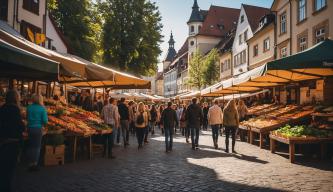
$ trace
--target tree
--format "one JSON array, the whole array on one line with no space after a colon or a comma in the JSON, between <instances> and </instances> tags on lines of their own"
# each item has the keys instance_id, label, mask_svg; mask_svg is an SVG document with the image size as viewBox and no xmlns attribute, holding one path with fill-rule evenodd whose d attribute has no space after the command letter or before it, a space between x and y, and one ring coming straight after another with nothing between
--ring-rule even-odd
<instances>
[{"instance_id":1,"label":"tree","mask_svg":"<svg viewBox=\"0 0 333 192\"><path fill-rule=\"evenodd\" d=\"M50 0L48 4L50 14L56 22L57 26L61 30L70 46L72 53L85 59L89 60L93 60L97 50L98 50L101 31L101 19L98 15L98 11L94 5L90 0Z\"/></svg>"},{"instance_id":2,"label":"tree","mask_svg":"<svg viewBox=\"0 0 333 192\"><path fill-rule=\"evenodd\" d=\"M189 85L190 85L198 89L199 90L201 89L204 83L203 71L204 69L203 61L203 57L199 52L198 50L194 52L193 55L190 60L189 65L189 82L188 80Z\"/></svg>"},{"instance_id":3,"label":"tree","mask_svg":"<svg viewBox=\"0 0 333 192\"><path fill-rule=\"evenodd\" d=\"M128 71L138 75L148 75L154 73L157 69L158 57L161 52L159 45L162 41L161 28L162 30L161 17L156 5L148 0L130 0L126 1L120 0L107 0L103 5L105 20L103 27L103 36L102 40L103 54L103 60L106 65L110 65L123 71Z\"/></svg>"},{"instance_id":4,"label":"tree","mask_svg":"<svg viewBox=\"0 0 333 192\"><path fill-rule=\"evenodd\" d=\"M218 60L219 60L218 54L218 50L215 48L214 47L205 57L203 63L204 67L203 74L203 81L204 85L208 86L213 84L217 82L219 79L219 74L220 68Z\"/></svg>"}]
</instances>

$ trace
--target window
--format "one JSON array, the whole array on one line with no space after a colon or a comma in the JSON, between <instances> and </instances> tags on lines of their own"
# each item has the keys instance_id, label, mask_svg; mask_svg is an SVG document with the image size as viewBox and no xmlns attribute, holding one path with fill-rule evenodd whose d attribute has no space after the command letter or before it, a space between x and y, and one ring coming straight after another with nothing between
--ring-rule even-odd
<instances>
[{"instance_id":1,"label":"window","mask_svg":"<svg viewBox=\"0 0 333 192\"><path fill-rule=\"evenodd\" d=\"M221 73L227 71L231 69L231 63L230 59L225 60L222 64L221 62Z\"/></svg>"},{"instance_id":2,"label":"window","mask_svg":"<svg viewBox=\"0 0 333 192\"><path fill-rule=\"evenodd\" d=\"M287 47L284 47L280 49L280 57L283 58L287 56Z\"/></svg>"},{"instance_id":3,"label":"window","mask_svg":"<svg viewBox=\"0 0 333 192\"><path fill-rule=\"evenodd\" d=\"M193 33L194 32L194 28L193 24L190 28L190 32Z\"/></svg>"},{"instance_id":4,"label":"window","mask_svg":"<svg viewBox=\"0 0 333 192\"><path fill-rule=\"evenodd\" d=\"M245 43L248 39L248 31L247 29L244 33L244 41Z\"/></svg>"},{"instance_id":5,"label":"window","mask_svg":"<svg viewBox=\"0 0 333 192\"><path fill-rule=\"evenodd\" d=\"M190 44L192 47L194 45L194 41L191 41Z\"/></svg>"},{"instance_id":6,"label":"window","mask_svg":"<svg viewBox=\"0 0 333 192\"><path fill-rule=\"evenodd\" d=\"M243 23L244 21L244 15L241 15L240 22Z\"/></svg>"},{"instance_id":7,"label":"window","mask_svg":"<svg viewBox=\"0 0 333 192\"><path fill-rule=\"evenodd\" d=\"M321 10L322 8L326 7L326 0L314 0L314 7L315 11Z\"/></svg>"},{"instance_id":8,"label":"window","mask_svg":"<svg viewBox=\"0 0 333 192\"><path fill-rule=\"evenodd\" d=\"M298 22L299 22L303 21L306 17L306 0L299 0L298 3Z\"/></svg>"},{"instance_id":9,"label":"window","mask_svg":"<svg viewBox=\"0 0 333 192\"><path fill-rule=\"evenodd\" d=\"M198 30L199 33L201 29L201 25L199 25Z\"/></svg>"},{"instance_id":10,"label":"window","mask_svg":"<svg viewBox=\"0 0 333 192\"><path fill-rule=\"evenodd\" d=\"M8 17L8 0L0 0L0 20L2 20L7 21Z\"/></svg>"},{"instance_id":11,"label":"window","mask_svg":"<svg viewBox=\"0 0 333 192\"><path fill-rule=\"evenodd\" d=\"M242 34L240 34L239 37L239 45L243 44L242 43Z\"/></svg>"},{"instance_id":12,"label":"window","mask_svg":"<svg viewBox=\"0 0 333 192\"><path fill-rule=\"evenodd\" d=\"M300 37L298 41L299 41L299 51L305 51L303 50L307 49L307 38L305 37Z\"/></svg>"},{"instance_id":13,"label":"window","mask_svg":"<svg viewBox=\"0 0 333 192\"><path fill-rule=\"evenodd\" d=\"M316 41L314 42L318 43L325 40L325 28L323 27L324 28L320 28L315 31L315 39Z\"/></svg>"},{"instance_id":14,"label":"window","mask_svg":"<svg viewBox=\"0 0 333 192\"><path fill-rule=\"evenodd\" d=\"M287 19L286 13L283 13L280 17L280 34L286 33L287 31L287 24L286 17Z\"/></svg>"},{"instance_id":15,"label":"window","mask_svg":"<svg viewBox=\"0 0 333 192\"><path fill-rule=\"evenodd\" d=\"M269 38L266 38L263 43L263 52L265 52L269 50L270 48L270 42Z\"/></svg>"},{"instance_id":16,"label":"window","mask_svg":"<svg viewBox=\"0 0 333 192\"><path fill-rule=\"evenodd\" d=\"M20 32L22 36L26 38L26 39L30 41L31 40L28 35L28 27L31 30L35 37L36 33L41 33L41 29L40 28L33 25L23 20L22 19L20 26Z\"/></svg>"},{"instance_id":17,"label":"window","mask_svg":"<svg viewBox=\"0 0 333 192\"><path fill-rule=\"evenodd\" d=\"M246 50L244 50L238 54L234 56L234 66L236 67L242 64L246 63L246 55L247 57L246 52Z\"/></svg>"},{"instance_id":18,"label":"window","mask_svg":"<svg viewBox=\"0 0 333 192\"><path fill-rule=\"evenodd\" d=\"M23 8L29 11L38 15L39 15L39 0L23 0Z\"/></svg>"},{"instance_id":19,"label":"window","mask_svg":"<svg viewBox=\"0 0 333 192\"><path fill-rule=\"evenodd\" d=\"M258 44L256 45L254 45L253 50L253 57L259 56L258 55Z\"/></svg>"}]
</instances>

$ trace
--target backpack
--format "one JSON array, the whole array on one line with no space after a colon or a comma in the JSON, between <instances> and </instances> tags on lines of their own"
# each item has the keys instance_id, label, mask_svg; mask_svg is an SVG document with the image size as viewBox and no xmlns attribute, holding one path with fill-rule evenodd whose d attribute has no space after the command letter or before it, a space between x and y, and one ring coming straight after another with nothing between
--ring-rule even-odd
<instances>
[{"instance_id":1,"label":"backpack","mask_svg":"<svg viewBox=\"0 0 333 192\"><path fill-rule=\"evenodd\" d=\"M143 113L140 113L137 118L136 121L137 124L140 125L144 123L144 118Z\"/></svg>"}]
</instances>

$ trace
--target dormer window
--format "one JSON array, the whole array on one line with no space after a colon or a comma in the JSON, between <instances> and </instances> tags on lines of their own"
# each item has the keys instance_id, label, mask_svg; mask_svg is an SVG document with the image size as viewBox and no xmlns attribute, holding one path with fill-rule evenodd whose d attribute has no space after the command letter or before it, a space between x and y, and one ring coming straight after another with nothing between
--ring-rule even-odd
<instances>
[{"instance_id":1,"label":"dormer window","mask_svg":"<svg viewBox=\"0 0 333 192\"><path fill-rule=\"evenodd\" d=\"M24 9L29 11L35 14L39 15L39 0L23 0L23 7Z\"/></svg>"},{"instance_id":2,"label":"dormer window","mask_svg":"<svg viewBox=\"0 0 333 192\"><path fill-rule=\"evenodd\" d=\"M243 23L244 21L244 15L241 15L240 22Z\"/></svg>"}]
</instances>

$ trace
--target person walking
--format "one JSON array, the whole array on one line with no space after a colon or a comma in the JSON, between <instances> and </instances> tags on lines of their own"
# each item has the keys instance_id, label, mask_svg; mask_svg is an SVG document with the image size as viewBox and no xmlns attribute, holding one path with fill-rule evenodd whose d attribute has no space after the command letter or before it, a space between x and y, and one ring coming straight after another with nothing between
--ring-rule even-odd
<instances>
[{"instance_id":1,"label":"person walking","mask_svg":"<svg viewBox=\"0 0 333 192\"><path fill-rule=\"evenodd\" d=\"M195 150L195 149L199 149L198 145L199 139L199 134L200 128L203 118L203 116L201 108L197 103L197 98L193 98L192 100L192 104L189 105L187 109L186 116L188 127L190 128L191 136L192 149Z\"/></svg>"},{"instance_id":2,"label":"person walking","mask_svg":"<svg viewBox=\"0 0 333 192\"><path fill-rule=\"evenodd\" d=\"M157 119L158 113L157 115L157 110L155 105L152 105L150 112L150 122L151 134L154 135L155 131L155 127Z\"/></svg>"},{"instance_id":3,"label":"person walking","mask_svg":"<svg viewBox=\"0 0 333 192\"><path fill-rule=\"evenodd\" d=\"M161 114L162 114L164 109L164 105L162 105L164 104L160 105L158 112L159 112L158 115L159 116L158 120L159 130L160 128L163 135L164 133L164 131L161 119Z\"/></svg>"},{"instance_id":4,"label":"person walking","mask_svg":"<svg viewBox=\"0 0 333 192\"><path fill-rule=\"evenodd\" d=\"M36 94L32 96L33 102L33 104L29 105L27 108L27 118L28 126L27 124L29 135L29 144L28 153L30 164L29 171L37 171L39 170L38 165L40 155L41 145L43 133L43 126L44 126L48 123L48 119L47 112L44 106L43 102L43 98L40 94Z\"/></svg>"},{"instance_id":5,"label":"person walking","mask_svg":"<svg viewBox=\"0 0 333 192\"><path fill-rule=\"evenodd\" d=\"M167 108L163 111L161 119L164 129L165 135L165 139L166 151L167 153L172 151L173 141L173 131L175 126L178 125L178 120L176 112L172 107L172 102L168 102L167 107Z\"/></svg>"},{"instance_id":6,"label":"person walking","mask_svg":"<svg viewBox=\"0 0 333 192\"><path fill-rule=\"evenodd\" d=\"M107 152L107 157L111 159L115 158L112 153L112 150L114 143L115 138L117 134L117 128L119 125L118 117L119 115L118 109L116 105L115 104L116 102L114 98L110 98L108 103L104 106L102 110L101 117L103 119L104 123L112 127L112 133L106 136L107 142L106 146Z\"/></svg>"},{"instance_id":7,"label":"person walking","mask_svg":"<svg viewBox=\"0 0 333 192\"><path fill-rule=\"evenodd\" d=\"M223 124L225 128L226 139L225 141L226 147L225 152L228 153L229 153L229 136L231 133L232 141L232 152L235 153L236 153L235 148L235 143L236 131L239 125L239 117L235 101L234 100L230 100L227 104L223 112Z\"/></svg>"},{"instance_id":8,"label":"person walking","mask_svg":"<svg viewBox=\"0 0 333 192\"><path fill-rule=\"evenodd\" d=\"M210 106L207 116L208 118L208 122L212 129L212 136L215 149L218 149L218 141L219 129L223 122L223 114L222 110L218 105L218 100L214 100L214 104L211 108Z\"/></svg>"},{"instance_id":9,"label":"person walking","mask_svg":"<svg viewBox=\"0 0 333 192\"><path fill-rule=\"evenodd\" d=\"M2 105L0 109L0 152L1 156L0 161L0 191L8 192L12 191L12 182L16 167L21 141L22 143L22 135L25 128L20 109L19 100L20 102L19 95L16 90L11 90L6 93L5 104Z\"/></svg>"},{"instance_id":10,"label":"person walking","mask_svg":"<svg viewBox=\"0 0 333 192\"><path fill-rule=\"evenodd\" d=\"M143 147L144 135L146 126L147 128L148 120L148 115L146 111L145 112L145 107L144 103L140 102L138 105L137 114L136 112L135 119L136 132L138 143L138 149L142 148Z\"/></svg>"},{"instance_id":11,"label":"person walking","mask_svg":"<svg viewBox=\"0 0 333 192\"><path fill-rule=\"evenodd\" d=\"M129 110L128 106L125 103L125 98L121 98L120 101L119 106L118 104L118 109L120 117L120 125L122 133L124 145L124 147L128 146L129 144Z\"/></svg>"},{"instance_id":12,"label":"person walking","mask_svg":"<svg viewBox=\"0 0 333 192\"><path fill-rule=\"evenodd\" d=\"M87 111L93 111L93 107L92 98L90 92L90 90L86 90L85 95L85 97L83 99L82 108Z\"/></svg>"},{"instance_id":13,"label":"person walking","mask_svg":"<svg viewBox=\"0 0 333 192\"><path fill-rule=\"evenodd\" d=\"M239 102L237 108L239 116L239 122L241 122L245 120L246 120L248 112L248 109L243 100L239 100ZM245 136L244 132L239 130L240 137L241 141L245 141Z\"/></svg>"},{"instance_id":14,"label":"person walking","mask_svg":"<svg viewBox=\"0 0 333 192\"><path fill-rule=\"evenodd\" d=\"M135 135L136 130L135 127L135 118L136 110L137 106L136 108L136 103L133 101L131 101L127 104L129 105L129 109L130 125L130 133L131 131L132 135Z\"/></svg>"},{"instance_id":15,"label":"person walking","mask_svg":"<svg viewBox=\"0 0 333 192\"><path fill-rule=\"evenodd\" d=\"M202 110L203 112L203 123L202 121L203 127L202 125L203 129L203 130L207 130L208 124L208 116L207 118L208 114L208 110L209 110L208 104L209 103L205 102L204 101Z\"/></svg>"},{"instance_id":16,"label":"person walking","mask_svg":"<svg viewBox=\"0 0 333 192\"><path fill-rule=\"evenodd\" d=\"M149 123L151 119L150 113L150 109L148 105L145 105L145 111L147 115L148 119L144 132L144 143L146 144L150 143L148 141L148 137L150 129L150 125Z\"/></svg>"}]
</instances>

